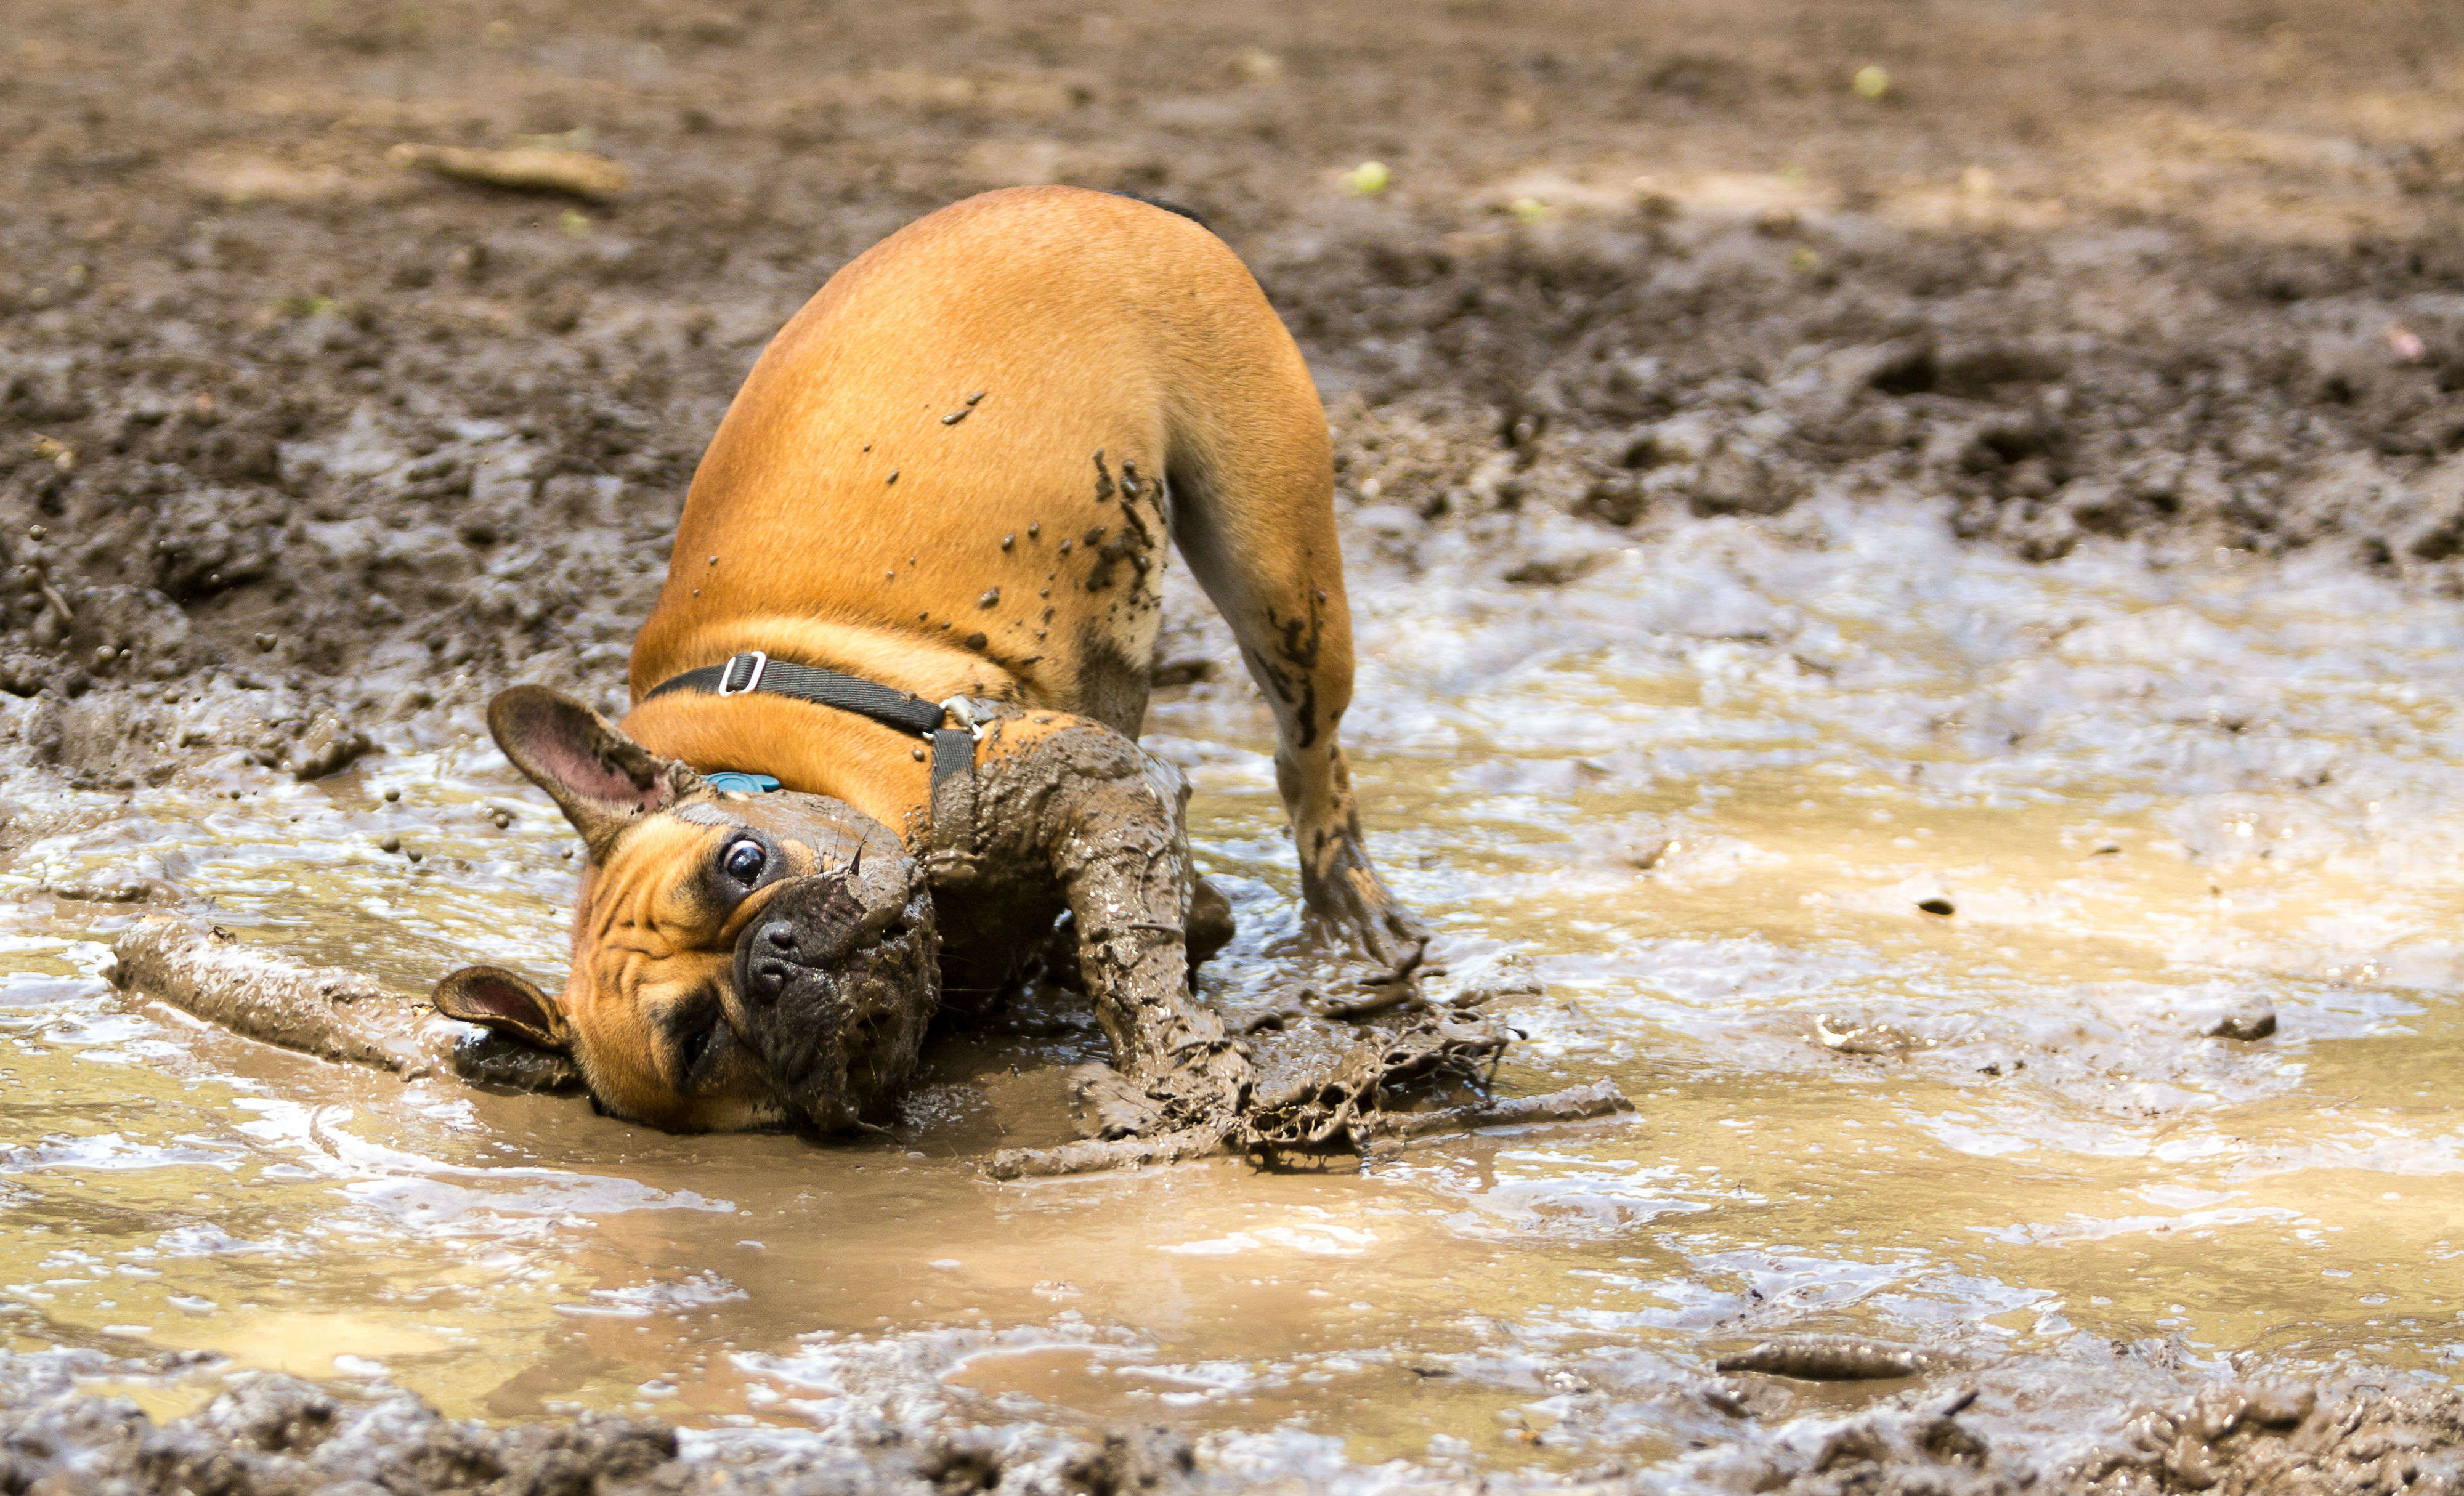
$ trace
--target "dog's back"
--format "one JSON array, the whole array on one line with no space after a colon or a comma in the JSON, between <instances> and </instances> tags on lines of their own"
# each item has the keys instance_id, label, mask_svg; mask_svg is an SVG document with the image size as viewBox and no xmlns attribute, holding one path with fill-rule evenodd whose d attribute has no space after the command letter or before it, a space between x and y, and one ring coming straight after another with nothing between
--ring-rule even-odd
<instances>
[{"instance_id":1,"label":"dog's back","mask_svg":"<svg viewBox=\"0 0 2464 1496\"><path fill-rule=\"evenodd\" d=\"M1208 561L1239 549L1333 555L1325 418L1299 353L1237 256L1194 220L1121 196L1060 187L986 193L921 220L847 264L779 334L754 368L694 474L665 588L634 649L633 691L747 648L838 669L938 699L963 693L1083 713L1134 736L1143 715L1165 545L1176 534L1214 592ZM1261 521L1268 508L1300 517Z\"/></svg>"}]
</instances>

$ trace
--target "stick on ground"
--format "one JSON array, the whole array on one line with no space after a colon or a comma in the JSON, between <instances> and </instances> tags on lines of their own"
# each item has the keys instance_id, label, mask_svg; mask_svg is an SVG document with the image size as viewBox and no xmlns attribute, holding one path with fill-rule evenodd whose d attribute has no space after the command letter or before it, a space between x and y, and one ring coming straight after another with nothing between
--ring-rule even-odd
<instances>
[{"instance_id":1,"label":"stick on ground","mask_svg":"<svg viewBox=\"0 0 2464 1496\"><path fill-rule=\"evenodd\" d=\"M1499 1099L1425 1112L1375 1113L1358 1120L1354 1134L1366 1140L1399 1140L1491 1127L1593 1119L1632 1110L1632 1105L1611 1082L1599 1082L1530 1097ZM1066 1177L1180 1161L1242 1151L1231 1138L1208 1132L1190 1131L1151 1137L1079 1141L1052 1148L1002 1150L985 1164L986 1177L999 1180Z\"/></svg>"},{"instance_id":2,"label":"stick on ground","mask_svg":"<svg viewBox=\"0 0 2464 1496\"><path fill-rule=\"evenodd\" d=\"M435 1057L422 1051L407 1000L349 970L311 966L241 942L229 930L174 916L153 916L139 921L115 941L117 987L164 1002L253 1039L323 1057L411 1075L429 1073Z\"/></svg>"},{"instance_id":3,"label":"stick on ground","mask_svg":"<svg viewBox=\"0 0 2464 1496\"><path fill-rule=\"evenodd\" d=\"M248 944L221 926L165 913L139 920L115 941L114 984L136 999L161 1001L251 1038L334 1061L373 1066L410 1078L443 1071L476 1083L520 1090L563 1091L578 1089L580 1080L569 1060L441 1020L424 997L405 995L348 969L312 966L266 947Z\"/></svg>"},{"instance_id":4,"label":"stick on ground","mask_svg":"<svg viewBox=\"0 0 2464 1496\"><path fill-rule=\"evenodd\" d=\"M594 203L606 202L624 193L630 176L625 165L593 153L574 150L534 147L491 150L405 143L394 146L388 156L396 163L452 178L516 190L559 193Z\"/></svg>"}]
</instances>

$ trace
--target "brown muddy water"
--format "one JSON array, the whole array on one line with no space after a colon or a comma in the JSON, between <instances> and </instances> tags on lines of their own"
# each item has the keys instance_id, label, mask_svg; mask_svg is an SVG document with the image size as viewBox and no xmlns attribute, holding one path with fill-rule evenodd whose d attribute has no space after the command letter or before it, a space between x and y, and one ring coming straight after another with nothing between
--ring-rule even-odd
<instances>
[{"instance_id":1,"label":"brown muddy water","mask_svg":"<svg viewBox=\"0 0 2464 1496\"><path fill-rule=\"evenodd\" d=\"M574 875L566 827L462 716L402 729L352 774L304 785L231 760L160 790L45 804L78 819L0 872L0 1069L14 1134L0 1151L0 1326L7 1349L203 1350L230 1358L211 1377L110 1385L171 1417L247 1367L411 1387L451 1416L505 1420L586 1407L659 1416L707 1452L950 1423L1082 1431L1138 1421L1184 1428L1220 1475L1400 1489L1476 1475L1534 1485L1614 1467L1707 1487L1880 1400L1979 1389L1968 1423L2055 1464L2120 1402L2226 1375L2455 1379L2464 1235L2459 828L2447 808L2464 797L2464 611L2327 561L2165 562L2106 543L2039 566L1951 540L1938 512L1810 505L1774 529L1734 519L1683 523L1555 589L1495 583L1471 537L1431 531L1408 556L1355 541L1364 671L1348 731L1389 879L1439 928L1447 983L1489 985L1525 1037L1500 1078L1515 1093L1613 1078L1639 1107L1617 1120L1446 1138L1321 1169L1266 1174L1229 1160L1117 1177L993 1185L975 1167L989 1149L1064 1138L1058 1066L1096 1046L1091 1028L946 1046L894 1139L830 1147L783 1136L671 1137L593 1115L586 1103L341 1067L237 1039L107 987L108 939L139 909L59 894L161 878L250 939L372 971L410 991L473 959L558 977ZM1245 687L1204 683L1158 701L1148 740L1193 774L1199 861L1233 893L1244 929L1205 982L1228 1005L1268 1001L1293 983L1292 870L1272 786L1268 719ZM1715 1377L1718 1355L1784 1332L1846 1332L1927 1347L1939 1369L1919 1384Z\"/></svg>"}]
</instances>

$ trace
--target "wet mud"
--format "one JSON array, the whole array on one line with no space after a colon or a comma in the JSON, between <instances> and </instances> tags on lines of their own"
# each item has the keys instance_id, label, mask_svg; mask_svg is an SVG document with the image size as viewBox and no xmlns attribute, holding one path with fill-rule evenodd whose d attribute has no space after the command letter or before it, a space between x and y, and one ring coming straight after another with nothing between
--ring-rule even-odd
<instances>
[{"instance_id":1,"label":"wet mud","mask_svg":"<svg viewBox=\"0 0 2464 1496\"><path fill-rule=\"evenodd\" d=\"M262 1L242 11L18 6L0 68L0 1489L613 1489L2380 1492L2458 1489L2454 1087L2464 1048L2453 805L2464 790L2464 416L2458 21L2438 7L1772 4L1182 7L328 7ZM1210 1133L1133 1174L1079 1174L1067 1075L1105 1053L1087 1005L1039 995L927 1055L888 1134L822 1150L796 1138L674 1139L593 1116L409 1008L437 975L477 959L552 980L574 891L567 829L485 745L483 703L516 681L621 706L626 648L657 593L686 477L761 341L834 268L897 226L972 190L1057 180L1186 202L1244 256L1304 345L1327 400L1364 672L1345 729L1378 864L1433 932L1425 1013L1314 962L1299 928L1263 703L1178 561L1113 577L1163 609L1148 742L1193 780L1193 858L1239 918L1199 989L1230 1031L1313 1060L1466 1010L1512 1032L1492 1101L1380 1112L1354 1088L1285 1094L1292 1135L1349 1132L1361 1156L1224 1157ZM259 1043L223 1025L256 992L285 994Z\"/></svg>"},{"instance_id":2,"label":"wet mud","mask_svg":"<svg viewBox=\"0 0 2464 1496\"><path fill-rule=\"evenodd\" d=\"M174 1363L117 1363L89 1353L0 1360L7 1408L0 1418L0 1481L11 1492L130 1492L209 1490L240 1496L356 1488L409 1493L485 1492L493 1496L548 1496L561 1492L667 1492L693 1488L754 1492L827 1491L929 1496L951 1490L1045 1489L1106 1493L1196 1489L1188 1441L1161 1429L1125 1430L1097 1442L1055 1441L1040 1448L956 1431L908 1438L885 1428L866 1449L825 1453L746 1449L717 1455L683 1449L676 1430L665 1424L606 1416L507 1429L448 1419L406 1393L318 1386L275 1375L189 1390L199 1376ZM94 1393L96 1383L210 1398L196 1412L157 1422L137 1399Z\"/></svg>"},{"instance_id":3,"label":"wet mud","mask_svg":"<svg viewBox=\"0 0 2464 1496\"><path fill-rule=\"evenodd\" d=\"M445 1419L417 1397L378 1386L319 1385L264 1372L231 1375L180 1357L127 1362L82 1351L0 1357L0 1480L12 1492L213 1490L243 1496L361 1487L408 1493L663 1492L683 1489L935 1496L951 1490L1185 1493L1239 1488L1202 1467L1189 1437L1162 1426L1122 1428L1094 1439L1005 1437L996 1430L876 1424L854 1449L686 1436L664 1422L605 1415L508 1427ZM2193 1397L2137 1408L2123 1432L2054 1469L1997 1447L1976 1425L1977 1387L1925 1388L1728 1463L1694 1488L1815 1495L2004 1496L2045 1489L2105 1496L2161 1492L2445 1492L2463 1478L2464 1397L2455 1392L2219 1383ZM1695 1394L1711 1416L1748 1421L1759 1411L1753 1385L1707 1383ZM1608 1464L1584 1471L1571 1488L1601 1493L1669 1488Z\"/></svg>"},{"instance_id":4,"label":"wet mud","mask_svg":"<svg viewBox=\"0 0 2464 1496\"><path fill-rule=\"evenodd\" d=\"M1202 34L1170 9L1094 27L1023 9L949 38L916 15L677 26L663 15L422 20L349 35L279 8L204 34L152 11L104 23L37 7L8 77L14 215L5 233L8 370L0 476L7 586L0 660L18 751L93 784L145 783L213 753L327 774L389 723L519 677L605 695L657 587L678 493L758 346L830 270L894 226L981 187L1045 178L1188 197L1250 261L1300 337L1331 398L1344 498L1365 541L1408 562L1432 531L1472 531L1505 575L1542 587L1603 563L1629 531L1694 514L1782 514L1824 489L1946 495L1962 530L2050 557L2090 537L2158 533L2264 552L2323 545L2392 573L2445 578L2464 534L2452 387L2464 360L2451 219L2456 185L2428 102L2365 105L2381 77L2426 76L2452 42L2431 18L2357 36L2306 11L2263 23L2228 5L2181 9L2209 50L2188 62L2154 11L2073 18L2093 48L1965 11L1945 31L1861 7L1791 28L1726 10L1683 48L1576 6L1545 21L1472 5L1413 41L1345 7L1283 17L1290 41ZM481 141L553 152L584 139L633 174L625 196L593 206L437 179L386 159L393 144ZM1822 73L1858 55L1900 58L1894 93L1867 101ZM1393 187L1349 194L1330 173L1348 155L1393 157ZM818 76L789 59L818 51L871 60ZM121 90L142 56L144 107Z\"/></svg>"}]
</instances>

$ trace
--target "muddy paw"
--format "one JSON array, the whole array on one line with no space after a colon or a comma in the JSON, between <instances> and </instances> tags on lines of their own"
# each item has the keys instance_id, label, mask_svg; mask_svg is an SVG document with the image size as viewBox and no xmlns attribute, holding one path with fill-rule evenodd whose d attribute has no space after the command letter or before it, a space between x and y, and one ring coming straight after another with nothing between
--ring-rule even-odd
<instances>
[{"instance_id":1,"label":"muddy paw","mask_svg":"<svg viewBox=\"0 0 2464 1496\"><path fill-rule=\"evenodd\" d=\"M1147 1080L1145 1094L1159 1102L1176 1126L1205 1129L1227 1127L1248 1104L1256 1073L1246 1049L1238 1043L1227 1038L1191 1046L1172 1067Z\"/></svg>"},{"instance_id":2,"label":"muddy paw","mask_svg":"<svg viewBox=\"0 0 2464 1496\"><path fill-rule=\"evenodd\" d=\"M1248 1104L1256 1072L1246 1052L1237 1042L1226 1038L1190 1045L1177 1065L1150 1074L1127 1075L1108 1065L1090 1064L1075 1067L1068 1080L1069 1107L1081 1136L1099 1139L1149 1136L1181 1130L1221 1131L1229 1127Z\"/></svg>"},{"instance_id":3,"label":"muddy paw","mask_svg":"<svg viewBox=\"0 0 2464 1496\"><path fill-rule=\"evenodd\" d=\"M1154 1133L1165 1130L1166 1112L1162 1102L1149 1096L1141 1086L1108 1065L1089 1064L1074 1067L1067 1079L1068 1107L1079 1134L1085 1138L1109 1140Z\"/></svg>"}]
</instances>

